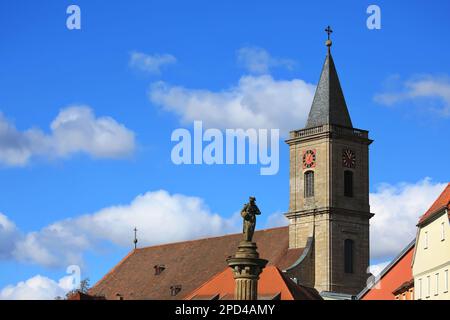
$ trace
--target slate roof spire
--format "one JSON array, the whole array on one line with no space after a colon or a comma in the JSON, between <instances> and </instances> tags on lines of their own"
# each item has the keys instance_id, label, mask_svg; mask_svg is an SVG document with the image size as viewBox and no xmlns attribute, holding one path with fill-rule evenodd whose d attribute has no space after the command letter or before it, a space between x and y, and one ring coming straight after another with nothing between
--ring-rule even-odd
<instances>
[{"instance_id":1,"label":"slate roof spire","mask_svg":"<svg viewBox=\"0 0 450 320\"><path fill-rule=\"evenodd\" d=\"M325 30L328 35L328 39L326 43L328 50L324 65L323 66L319 82L315 94L308 118L307 123L305 128L309 128L327 124L336 125L353 128L345 100L331 53L331 48L332 42L329 35L333 32L329 26Z\"/></svg>"}]
</instances>

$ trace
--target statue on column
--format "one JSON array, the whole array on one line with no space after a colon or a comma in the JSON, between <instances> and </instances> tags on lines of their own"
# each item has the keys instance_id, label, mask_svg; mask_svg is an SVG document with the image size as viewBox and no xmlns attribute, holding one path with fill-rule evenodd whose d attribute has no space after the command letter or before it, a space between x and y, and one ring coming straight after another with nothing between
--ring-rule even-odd
<instances>
[{"instance_id":1,"label":"statue on column","mask_svg":"<svg viewBox=\"0 0 450 320\"><path fill-rule=\"evenodd\" d=\"M234 255L227 258L227 264L232 270L235 281L235 291L234 298L237 300L258 300L258 282L260 274L268 262L268 260L262 259L258 255L256 242L252 242L256 224L256 216L262 214L255 203L255 197L249 197L249 203L245 204L241 211L241 215L243 219L243 240L239 242L238 249Z\"/></svg>"},{"instance_id":2,"label":"statue on column","mask_svg":"<svg viewBox=\"0 0 450 320\"><path fill-rule=\"evenodd\" d=\"M243 229L244 241L251 242L252 242L253 235L255 230L256 222L256 215L260 215L261 213L259 209L255 203L256 199L255 197L250 197L249 199L249 203L245 204L242 210L241 211L241 215L244 220L243 227Z\"/></svg>"}]
</instances>

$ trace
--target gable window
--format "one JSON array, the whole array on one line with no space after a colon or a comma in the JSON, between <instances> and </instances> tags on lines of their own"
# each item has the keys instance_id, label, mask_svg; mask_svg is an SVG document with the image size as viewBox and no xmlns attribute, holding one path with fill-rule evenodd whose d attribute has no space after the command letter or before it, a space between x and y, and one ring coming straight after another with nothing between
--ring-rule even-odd
<instances>
[{"instance_id":1,"label":"gable window","mask_svg":"<svg viewBox=\"0 0 450 320\"><path fill-rule=\"evenodd\" d=\"M314 171L306 171L304 175L304 194L305 198L312 197L314 196Z\"/></svg>"},{"instance_id":2,"label":"gable window","mask_svg":"<svg viewBox=\"0 0 450 320\"><path fill-rule=\"evenodd\" d=\"M354 241L350 239L346 239L344 242L344 269L345 273L353 273L353 268L354 252Z\"/></svg>"},{"instance_id":3,"label":"gable window","mask_svg":"<svg viewBox=\"0 0 450 320\"><path fill-rule=\"evenodd\" d=\"M349 197L353 197L353 172L348 170L347 170L345 171L344 172L344 196Z\"/></svg>"},{"instance_id":4,"label":"gable window","mask_svg":"<svg viewBox=\"0 0 450 320\"><path fill-rule=\"evenodd\" d=\"M425 231L424 234L424 249L427 249L428 247L428 231Z\"/></svg>"},{"instance_id":5,"label":"gable window","mask_svg":"<svg viewBox=\"0 0 450 320\"><path fill-rule=\"evenodd\" d=\"M444 241L445 239L445 224L443 221L441 224L441 241Z\"/></svg>"}]
</instances>

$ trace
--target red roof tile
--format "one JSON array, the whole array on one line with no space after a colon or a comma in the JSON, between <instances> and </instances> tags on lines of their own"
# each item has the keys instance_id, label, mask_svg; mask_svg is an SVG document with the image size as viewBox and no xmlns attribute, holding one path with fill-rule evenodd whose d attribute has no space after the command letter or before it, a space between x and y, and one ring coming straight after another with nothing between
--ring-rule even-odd
<instances>
[{"instance_id":1,"label":"red roof tile","mask_svg":"<svg viewBox=\"0 0 450 320\"><path fill-rule=\"evenodd\" d=\"M415 245L415 241L412 241L383 271L377 277L377 281L373 283L362 291L359 296L359 300L394 300L396 296L392 293L403 284L413 278L412 269L412 263Z\"/></svg>"},{"instance_id":2,"label":"red roof tile","mask_svg":"<svg viewBox=\"0 0 450 320\"><path fill-rule=\"evenodd\" d=\"M314 289L301 286L296 284L282 273L276 266L269 266L262 270L258 284L258 295L259 299L272 299L280 295L280 300L320 300L322 299L318 292ZM227 268L213 277L201 286L188 295L185 299L190 300L204 299L209 300L213 298L217 298L225 300L234 299L235 282L231 268Z\"/></svg>"},{"instance_id":3,"label":"red roof tile","mask_svg":"<svg viewBox=\"0 0 450 320\"><path fill-rule=\"evenodd\" d=\"M226 258L234 254L243 234L234 234L232 235L153 246L134 250L98 282L94 286L89 292L92 295L104 296L108 299L116 299L116 295L120 294L125 300L132 299L182 299L209 279L220 272L227 268ZM255 232L254 240L257 244L261 258L269 260L268 265L274 265L282 269L292 265L301 255L302 249L289 250L288 227L273 228ZM176 296L171 295L171 286L182 286L180 291ZM165 269L158 275L155 275L154 265L164 265Z\"/></svg>"},{"instance_id":4,"label":"red roof tile","mask_svg":"<svg viewBox=\"0 0 450 320\"><path fill-rule=\"evenodd\" d=\"M101 296L92 296L78 291L71 294L67 297L67 300L104 300L105 298Z\"/></svg>"},{"instance_id":5,"label":"red roof tile","mask_svg":"<svg viewBox=\"0 0 450 320\"><path fill-rule=\"evenodd\" d=\"M419 221L419 225L423 223L429 218L439 211L444 208L449 208L450 210L450 183L448 183L448 184L444 190L432 205L425 213L426 214L422 215Z\"/></svg>"}]
</instances>

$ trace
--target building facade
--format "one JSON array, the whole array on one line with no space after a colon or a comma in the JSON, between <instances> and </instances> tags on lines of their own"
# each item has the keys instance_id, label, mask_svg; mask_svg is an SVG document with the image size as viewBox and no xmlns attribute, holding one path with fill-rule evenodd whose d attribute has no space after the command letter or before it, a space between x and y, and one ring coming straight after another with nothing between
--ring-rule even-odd
<instances>
[{"instance_id":1,"label":"building facade","mask_svg":"<svg viewBox=\"0 0 450 320\"><path fill-rule=\"evenodd\" d=\"M450 195L450 182L439 197L426 213L422 216L418 224L418 229L416 241L416 247L412 267L414 279L415 291L415 300L450 300L449 286L450 258L450 227L449 223Z\"/></svg>"}]
</instances>

